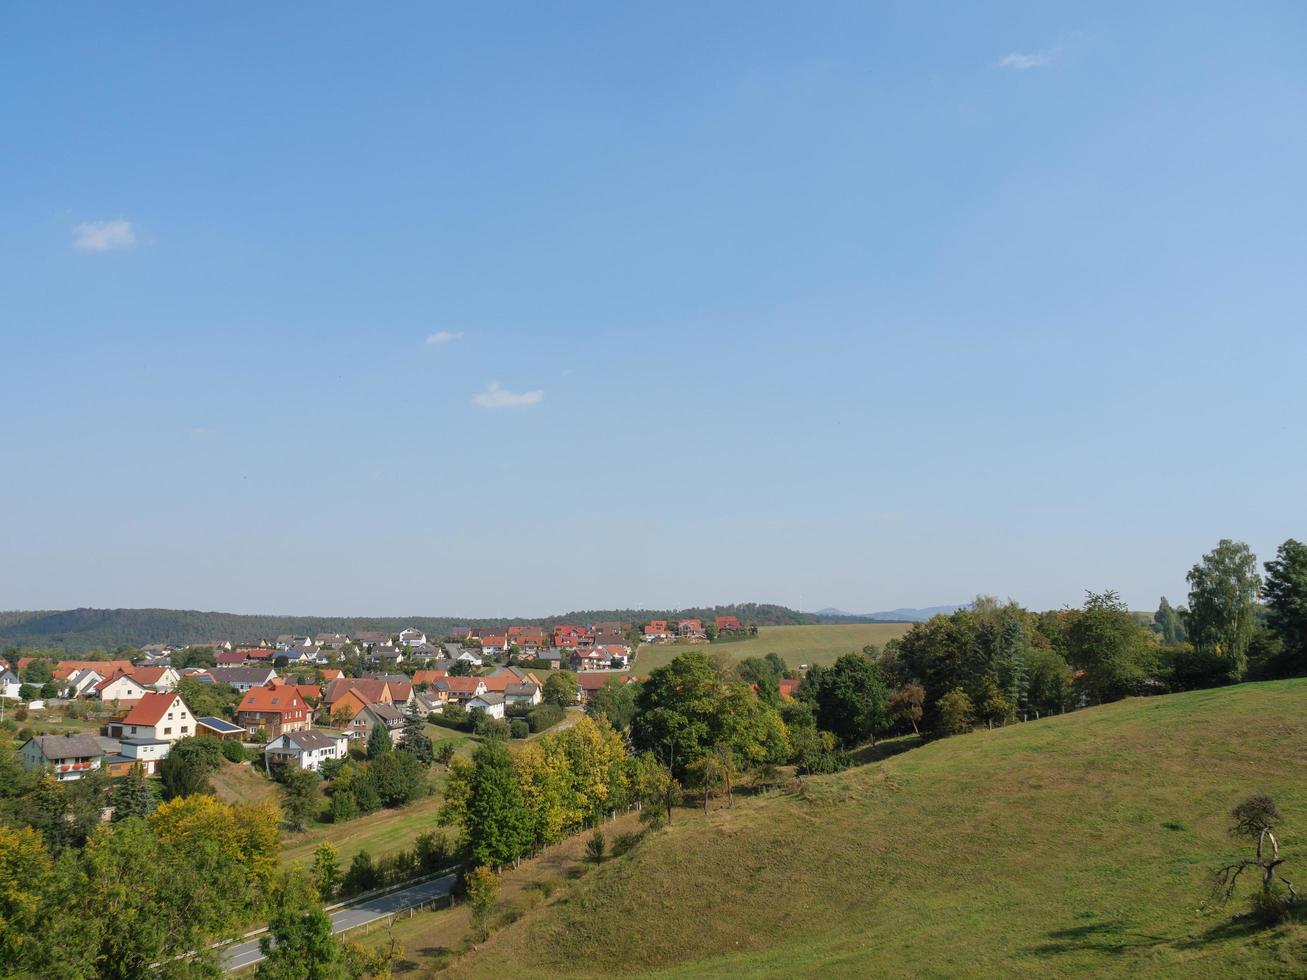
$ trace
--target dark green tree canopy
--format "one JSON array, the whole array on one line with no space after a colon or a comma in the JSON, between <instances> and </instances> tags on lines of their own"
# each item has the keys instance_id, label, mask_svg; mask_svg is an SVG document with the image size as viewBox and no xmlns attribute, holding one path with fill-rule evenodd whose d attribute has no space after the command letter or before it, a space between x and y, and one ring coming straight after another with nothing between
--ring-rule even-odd
<instances>
[{"instance_id":1,"label":"dark green tree canopy","mask_svg":"<svg viewBox=\"0 0 1307 980\"><path fill-rule=\"evenodd\" d=\"M1190 638L1199 652L1228 658L1230 680L1241 680L1247 668L1248 650L1256 625L1257 602L1261 587L1256 558L1246 544L1223 538L1215 548L1194 565L1186 577L1190 585L1188 627Z\"/></svg>"}]
</instances>

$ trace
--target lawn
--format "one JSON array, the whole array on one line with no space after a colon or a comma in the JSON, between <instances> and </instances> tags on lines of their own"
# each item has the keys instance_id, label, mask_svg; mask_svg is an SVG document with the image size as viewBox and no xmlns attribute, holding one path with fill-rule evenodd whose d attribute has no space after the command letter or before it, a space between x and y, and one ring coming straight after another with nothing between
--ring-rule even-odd
<instances>
[{"instance_id":1,"label":"lawn","mask_svg":"<svg viewBox=\"0 0 1307 980\"><path fill-rule=\"evenodd\" d=\"M314 850L324 841L329 841L336 847L341 865L346 866L358 851L367 850L374 858L411 847L419 835L439 828L436 817L443 801L441 795L446 769L436 764L430 771L431 795L399 809L384 809L342 824L315 821L302 833L282 832L282 861L288 863L294 861L311 862ZM451 739L459 742L458 755L469 756L479 742L477 738L437 726L427 725L427 733L435 743ZM328 804L324 795L323 808Z\"/></svg>"},{"instance_id":2,"label":"lawn","mask_svg":"<svg viewBox=\"0 0 1307 980\"><path fill-rule=\"evenodd\" d=\"M1244 904L1201 912L1212 867L1248 850L1225 834L1229 808L1252 792L1268 792L1280 803L1287 876L1307 879L1307 679L1126 701L1034 722L933 742L844 773L805 780L805 789L740 800L732 810L679 811L673 826L578 882L452 966L450 976L525 977L632 975L675 977L879 975L898 976L1307 976L1307 924L1261 929L1238 917Z\"/></svg>"},{"instance_id":3,"label":"lawn","mask_svg":"<svg viewBox=\"0 0 1307 980\"><path fill-rule=\"evenodd\" d=\"M842 655L857 651L870 644L882 646L889 640L904 635L912 624L877 623L871 624L761 627L757 635L737 640L727 640L711 644L683 645L678 643L663 645L640 645L633 669L642 674L664 665L680 654L690 650L727 654L737 660L774 652L784 658L789 667L796 668L801 664L829 664Z\"/></svg>"}]
</instances>

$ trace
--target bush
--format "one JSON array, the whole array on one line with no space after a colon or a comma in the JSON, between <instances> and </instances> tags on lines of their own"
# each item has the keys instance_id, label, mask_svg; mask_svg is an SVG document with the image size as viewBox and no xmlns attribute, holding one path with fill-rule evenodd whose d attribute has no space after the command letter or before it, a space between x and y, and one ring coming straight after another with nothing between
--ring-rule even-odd
<instances>
[{"instance_id":1,"label":"bush","mask_svg":"<svg viewBox=\"0 0 1307 980\"><path fill-rule=\"evenodd\" d=\"M601 863L604 857L606 849L606 840L602 830L597 829L588 840L586 846L586 851L588 858L596 864Z\"/></svg>"},{"instance_id":2,"label":"bush","mask_svg":"<svg viewBox=\"0 0 1307 980\"><path fill-rule=\"evenodd\" d=\"M244 761L246 757L246 751L241 742L234 740L224 740L222 743L222 754L224 758L233 763L239 763Z\"/></svg>"},{"instance_id":3,"label":"bush","mask_svg":"<svg viewBox=\"0 0 1307 980\"><path fill-rule=\"evenodd\" d=\"M429 873L440 870L450 864L455 854L446 835L435 832L428 832L419 836L415 843L415 856L418 872Z\"/></svg>"},{"instance_id":4,"label":"bush","mask_svg":"<svg viewBox=\"0 0 1307 980\"><path fill-rule=\"evenodd\" d=\"M530 728L528 722L522 718L514 718L509 724L511 738L522 739L527 738L530 733Z\"/></svg>"},{"instance_id":5,"label":"bush","mask_svg":"<svg viewBox=\"0 0 1307 980\"><path fill-rule=\"evenodd\" d=\"M430 719L433 724L462 731L471 731L468 711L461 704L447 703L442 713L432 713Z\"/></svg>"},{"instance_id":6,"label":"bush","mask_svg":"<svg viewBox=\"0 0 1307 980\"><path fill-rule=\"evenodd\" d=\"M551 704L541 704L531 709L527 715L527 722L532 732L541 732L562 721L565 716L565 711L561 707Z\"/></svg>"},{"instance_id":7,"label":"bush","mask_svg":"<svg viewBox=\"0 0 1307 980\"><path fill-rule=\"evenodd\" d=\"M354 858L344 878L342 885L342 894L347 897L375 889L382 884L381 875L373 863L369 854L365 851L360 851Z\"/></svg>"},{"instance_id":8,"label":"bush","mask_svg":"<svg viewBox=\"0 0 1307 980\"><path fill-rule=\"evenodd\" d=\"M474 730L475 734L488 738L508 738L510 734L510 727L507 721L481 713L476 720Z\"/></svg>"}]
</instances>

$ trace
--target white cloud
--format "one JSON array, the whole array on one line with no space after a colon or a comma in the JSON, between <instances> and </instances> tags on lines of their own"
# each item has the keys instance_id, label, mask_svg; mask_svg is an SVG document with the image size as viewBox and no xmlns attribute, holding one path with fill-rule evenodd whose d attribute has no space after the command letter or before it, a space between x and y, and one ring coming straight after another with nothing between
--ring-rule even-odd
<instances>
[{"instance_id":1,"label":"white cloud","mask_svg":"<svg viewBox=\"0 0 1307 980\"><path fill-rule=\"evenodd\" d=\"M502 388L498 382L491 382L484 391L476 395L473 400L476 405L485 408L497 408L529 406L539 404L543 399L545 393L541 390L536 390L518 393Z\"/></svg>"},{"instance_id":2,"label":"white cloud","mask_svg":"<svg viewBox=\"0 0 1307 980\"><path fill-rule=\"evenodd\" d=\"M425 340L425 345L430 346L437 346L446 344L459 339L463 337L463 333L444 330L442 330L428 336Z\"/></svg>"},{"instance_id":3,"label":"white cloud","mask_svg":"<svg viewBox=\"0 0 1307 980\"><path fill-rule=\"evenodd\" d=\"M133 245L136 240L135 231L131 222L124 219L84 222L77 224L73 229L73 246L79 250L95 252L102 252L127 248Z\"/></svg>"},{"instance_id":4,"label":"white cloud","mask_svg":"<svg viewBox=\"0 0 1307 980\"><path fill-rule=\"evenodd\" d=\"M1053 62L1055 52L1051 50L1031 53L1012 52L1003 57L998 63L998 67L1021 71L1050 66Z\"/></svg>"}]
</instances>

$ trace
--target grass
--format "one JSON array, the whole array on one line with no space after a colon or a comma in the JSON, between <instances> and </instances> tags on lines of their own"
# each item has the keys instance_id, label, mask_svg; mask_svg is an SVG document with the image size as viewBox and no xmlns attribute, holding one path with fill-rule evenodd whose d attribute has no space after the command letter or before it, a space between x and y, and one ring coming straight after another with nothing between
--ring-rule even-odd
<instances>
[{"instance_id":1,"label":"grass","mask_svg":"<svg viewBox=\"0 0 1307 980\"><path fill-rule=\"evenodd\" d=\"M634 663L634 670L643 675L666 664L680 654L690 650L698 650L713 654L725 654L736 660L775 652L786 660L788 667L796 668L801 664L829 664L844 654L857 651L870 644L881 646L889 640L904 635L912 624L876 623L870 624L761 627L757 635L737 640L728 640L706 645L673 644L641 645Z\"/></svg>"},{"instance_id":2,"label":"grass","mask_svg":"<svg viewBox=\"0 0 1307 980\"><path fill-rule=\"evenodd\" d=\"M443 802L441 792L445 775L445 768L436 764L430 771L430 795L399 809L383 809L341 824L314 820L303 833L284 832L282 840L282 859L285 864L295 861L310 863L314 850L324 841L329 841L336 847L340 864L345 867L359 851L366 850L375 858L409 848L421 834L438 829L437 814ZM453 739L459 743L455 755L468 756L480 741L475 737L428 724L426 733L436 742ZM323 795L323 809L328 804ZM271 782L265 781L271 789Z\"/></svg>"},{"instance_id":3,"label":"grass","mask_svg":"<svg viewBox=\"0 0 1307 980\"><path fill-rule=\"evenodd\" d=\"M1228 809L1251 792L1269 792L1283 811L1282 839L1290 878L1307 875L1307 679L1132 700L1002 729L928 743L838 775L805 780L805 789L739 800L733 810L678 811L674 826L648 839L630 855L604 864L452 965L450 976L529 977L632 975L671 977L877 975L977 976L1304 976L1307 959L1307 925L1259 929L1240 917L1243 905L1203 913L1210 867L1244 850L1225 835Z\"/></svg>"}]
</instances>

